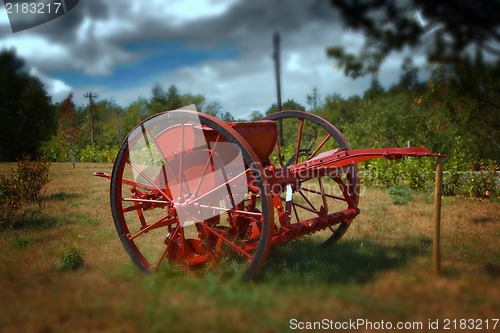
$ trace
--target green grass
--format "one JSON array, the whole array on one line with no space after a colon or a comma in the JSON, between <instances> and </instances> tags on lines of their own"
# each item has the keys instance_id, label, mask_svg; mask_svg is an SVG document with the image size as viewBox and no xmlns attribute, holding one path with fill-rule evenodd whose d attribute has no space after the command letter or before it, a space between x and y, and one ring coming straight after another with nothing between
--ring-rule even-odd
<instances>
[{"instance_id":1,"label":"green grass","mask_svg":"<svg viewBox=\"0 0 500 333\"><path fill-rule=\"evenodd\" d=\"M58 270L77 270L81 268L84 264L85 260L84 259L84 254L82 250L75 246L71 246L64 250L59 257L57 261L56 266Z\"/></svg>"},{"instance_id":2,"label":"green grass","mask_svg":"<svg viewBox=\"0 0 500 333\"><path fill-rule=\"evenodd\" d=\"M266 263L254 280L248 281L241 278L246 266L240 262L229 262L218 270L205 269L190 271L166 264L157 275L143 275L130 261L115 233L109 206L109 181L91 176L94 171L110 172L111 164L78 164L75 170L70 165L54 163L51 168L51 178L45 202L39 213L22 216L16 229L0 230L0 298L5 305L0 312L0 332L289 332L289 321L293 318L303 321L315 321L326 318L338 321L360 318L389 321L423 321L439 318L498 318L500 306L500 270L498 240L500 236L499 203L454 197L443 199L442 244L442 275L434 275L432 271L432 216L433 202L429 195L415 194L402 205L395 204L391 195L386 190L367 188L359 204L362 210L342 240L331 247L320 248L317 235L307 236L273 248ZM82 257L85 261L81 269L58 269L57 262L65 259L70 263L73 257ZM0 173L10 166L0 164Z\"/></svg>"},{"instance_id":3,"label":"green grass","mask_svg":"<svg viewBox=\"0 0 500 333\"><path fill-rule=\"evenodd\" d=\"M412 190L408 187L407 187L400 185L391 186L389 189L389 194L392 198L392 203L396 205L404 205L413 200L413 195Z\"/></svg>"}]
</instances>

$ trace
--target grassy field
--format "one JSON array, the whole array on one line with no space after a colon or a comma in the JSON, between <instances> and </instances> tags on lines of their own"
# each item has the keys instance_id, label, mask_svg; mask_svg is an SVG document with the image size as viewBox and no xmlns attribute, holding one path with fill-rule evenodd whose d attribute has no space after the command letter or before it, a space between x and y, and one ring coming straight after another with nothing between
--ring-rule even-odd
<instances>
[{"instance_id":1,"label":"grassy field","mask_svg":"<svg viewBox=\"0 0 500 333\"><path fill-rule=\"evenodd\" d=\"M111 172L111 164L78 164L74 170L70 164L53 164L44 207L38 210L34 207L27 207L23 225L15 229L0 229L0 332L289 332L292 318L302 322L328 320L339 322L361 319L371 321L423 323L422 329L393 330L399 332L427 332L428 321L440 320L440 329L431 332L442 332L445 319L488 319L491 327L494 318L500 318L500 203L453 197L444 197L442 219L442 274L437 276L432 273L432 195L413 194L413 199L404 205L395 205L386 190L365 189L360 205L362 212L339 243L328 249L319 249L314 236L306 237L273 249L265 266L254 281L241 280L242 266L222 272L187 272L166 267L159 274L146 276L140 273L130 261L115 232L109 206L109 182L91 175L96 171ZM84 254L85 263L81 269L74 271L59 270L56 265L69 249L76 249ZM344 332L374 332L368 326L361 326ZM8 172L15 165L1 164L0 174ZM487 331L483 320L482 332ZM495 329L500 333L500 322Z\"/></svg>"}]
</instances>

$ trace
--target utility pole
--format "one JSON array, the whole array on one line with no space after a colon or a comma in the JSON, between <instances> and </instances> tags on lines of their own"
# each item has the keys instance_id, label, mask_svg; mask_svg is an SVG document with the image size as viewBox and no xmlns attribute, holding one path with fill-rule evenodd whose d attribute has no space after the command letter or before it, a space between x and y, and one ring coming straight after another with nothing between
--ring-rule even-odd
<instances>
[{"instance_id":1,"label":"utility pole","mask_svg":"<svg viewBox=\"0 0 500 333\"><path fill-rule=\"evenodd\" d=\"M89 92L84 95L85 98L89 98L89 107L90 127L90 134L92 150L94 150L95 142L95 138L94 119L94 112L93 99L99 98L98 97L98 95L91 92Z\"/></svg>"},{"instance_id":2,"label":"utility pole","mask_svg":"<svg viewBox=\"0 0 500 333\"><path fill-rule=\"evenodd\" d=\"M278 112L282 112L281 95L280 62L280 36L279 32L275 32L273 36L273 47L274 51L273 53L273 57L275 64L276 83L277 93L277 106ZM283 147L283 141L282 120L280 119L278 121L279 141L279 145Z\"/></svg>"}]
</instances>

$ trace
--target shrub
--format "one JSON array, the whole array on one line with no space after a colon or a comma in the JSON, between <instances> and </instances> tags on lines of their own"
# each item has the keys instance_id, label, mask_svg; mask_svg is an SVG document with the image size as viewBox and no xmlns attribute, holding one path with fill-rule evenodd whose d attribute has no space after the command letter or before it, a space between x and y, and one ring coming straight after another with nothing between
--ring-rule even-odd
<instances>
[{"instance_id":1,"label":"shrub","mask_svg":"<svg viewBox=\"0 0 500 333\"><path fill-rule=\"evenodd\" d=\"M425 190L431 188L434 178L434 160L427 158L404 158L399 160L376 159L363 163L359 164L360 177L363 184L375 186L380 186L388 188L394 186L404 185L415 190Z\"/></svg>"},{"instance_id":2,"label":"shrub","mask_svg":"<svg viewBox=\"0 0 500 333\"><path fill-rule=\"evenodd\" d=\"M58 260L56 266L58 270L76 270L82 267L84 263L84 252L75 246L72 246L63 251Z\"/></svg>"},{"instance_id":3,"label":"shrub","mask_svg":"<svg viewBox=\"0 0 500 333\"><path fill-rule=\"evenodd\" d=\"M70 153L67 148L63 147L62 143L52 140L50 142L44 143L40 149L40 153L44 156L46 156L49 161L54 162L66 162L70 160Z\"/></svg>"},{"instance_id":4,"label":"shrub","mask_svg":"<svg viewBox=\"0 0 500 333\"><path fill-rule=\"evenodd\" d=\"M15 214L21 210L23 206L23 202L37 202L41 207L45 193L44 188L49 181L49 172L50 164L46 159L42 159L33 161L27 156L17 163L17 169L8 176L0 176L0 227L14 227Z\"/></svg>"},{"instance_id":5,"label":"shrub","mask_svg":"<svg viewBox=\"0 0 500 333\"><path fill-rule=\"evenodd\" d=\"M112 147L107 146L102 148L94 148L94 150L91 146L87 146L81 150L77 152L77 159L81 162L97 162L112 163L116 157L118 153L119 147L117 146L110 146Z\"/></svg>"},{"instance_id":6,"label":"shrub","mask_svg":"<svg viewBox=\"0 0 500 333\"><path fill-rule=\"evenodd\" d=\"M389 189L389 195L391 196L393 204L398 205L404 205L409 202L413 200L412 190L409 188L403 185L394 185L396 186L391 186Z\"/></svg>"},{"instance_id":7,"label":"shrub","mask_svg":"<svg viewBox=\"0 0 500 333\"><path fill-rule=\"evenodd\" d=\"M72 161L73 154L76 161L81 162L95 162L112 163L118 154L119 146L113 146L97 147L93 148L89 145L80 147L75 145L74 151L63 146L57 142L48 142L41 149L42 154L47 157L50 162L65 162Z\"/></svg>"},{"instance_id":8,"label":"shrub","mask_svg":"<svg viewBox=\"0 0 500 333\"><path fill-rule=\"evenodd\" d=\"M456 138L451 154L445 161L443 168L443 195L448 196L463 195L478 198L494 198L498 197L499 175L500 170L496 161L488 160L473 160L466 150L460 148L460 138ZM359 164L361 182L367 185L380 186L388 188L395 186L406 186L414 190L425 190L429 191L433 189L435 178L435 158L405 158L394 161L383 159L375 159Z\"/></svg>"},{"instance_id":9,"label":"shrub","mask_svg":"<svg viewBox=\"0 0 500 333\"><path fill-rule=\"evenodd\" d=\"M18 162L14 177L17 181L21 192L22 198L28 202L36 202L41 206L42 201L45 194L44 187L49 181L49 175L50 163L45 159L41 159L33 161L28 157Z\"/></svg>"},{"instance_id":10,"label":"shrub","mask_svg":"<svg viewBox=\"0 0 500 333\"><path fill-rule=\"evenodd\" d=\"M443 194L446 196L450 196L459 195L463 186L465 179L465 172L468 172L472 159L466 150L461 148L461 144L460 137L456 137L454 140L450 156L446 160L443 169L444 173L443 178Z\"/></svg>"},{"instance_id":11,"label":"shrub","mask_svg":"<svg viewBox=\"0 0 500 333\"><path fill-rule=\"evenodd\" d=\"M15 214L22 208L22 197L21 193L18 188L18 182L13 176L9 177L2 176L0 178L0 227L4 227L6 226L13 227L14 218Z\"/></svg>"},{"instance_id":12,"label":"shrub","mask_svg":"<svg viewBox=\"0 0 500 333\"><path fill-rule=\"evenodd\" d=\"M475 161L470 171L466 174L467 186L466 190L469 196L483 198L493 198L497 197L498 191L498 178L499 168L496 161L479 160Z\"/></svg>"}]
</instances>

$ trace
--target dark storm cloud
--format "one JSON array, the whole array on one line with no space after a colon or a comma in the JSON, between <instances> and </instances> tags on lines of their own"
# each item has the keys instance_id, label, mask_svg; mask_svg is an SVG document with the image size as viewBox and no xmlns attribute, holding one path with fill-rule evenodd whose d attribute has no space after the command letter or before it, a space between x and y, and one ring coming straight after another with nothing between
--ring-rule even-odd
<instances>
[{"instance_id":1,"label":"dark storm cloud","mask_svg":"<svg viewBox=\"0 0 500 333\"><path fill-rule=\"evenodd\" d=\"M58 19L50 22L38 27L31 29L30 33L42 35L54 38L61 42L66 42L70 43L76 39L78 31L83 23L86 19L97 20L105 20L109 18L113 15L110 7L113 2L102 0L80 0L76 7Z\"/></svg>"},{"instance_id":2,"label":"dark storm cloud","mask_svg":"<svg viewBox=\"0 0 500 333\"><path fill-rule=\"evenodd\" d=\"M166 39L179 38L188 40L190 45L198 47L210 47L221 43L232 42L249 52L258 52L269 48L269 41L273 32L278 31L284 35L292 35L301 30L305 26L311 24L331 23L335 21L336 13L327 1L315 0L311 1L295 0L286 1L272 0L257 0L253 1L240 1L232 6L224 15L202 19L179 26L173 27L168 25L168 21L156 20L155 21L136 19L137 27L134 38L157 39ZM120 36L120 40L127 36Z\"/></svg>"},{"instance_id":3,"label":"dark storm cloud","mask_svg":"<svg viewBox=\"0 0 500 333\"><path fill-rule=\"evenodd\" d=\"M277 30L284 36L291 36L290 41L294 40L293 35L309 24L324 24L331 25L335 20L335 12L327 1L315 0L311 1L295 0L286 1L270 0L239 1L230 7L224 14L176 24L168 12L168 3L165 4L164 15L159 15L144 1L139 5L123 0L108 1L102 0L81 0L75 8L63 17L31 30L30 34L49 39L51 43L58 44L69 50L66 59L52 62L32 60L40 71L72 69L82 71L89 74L109 74L117 64L135 60L141 55L124 50L124 46L132 42L153 40L158 41L179 41L192 48L213 48L225 43L234 45L241 50L244 56L256 57L264 51L268 53L272 33ZM303 47L314 41L314 37L309 40L295 41ZM192 10L197 10L194 0Z\"/></svg>"}]
</instances>

